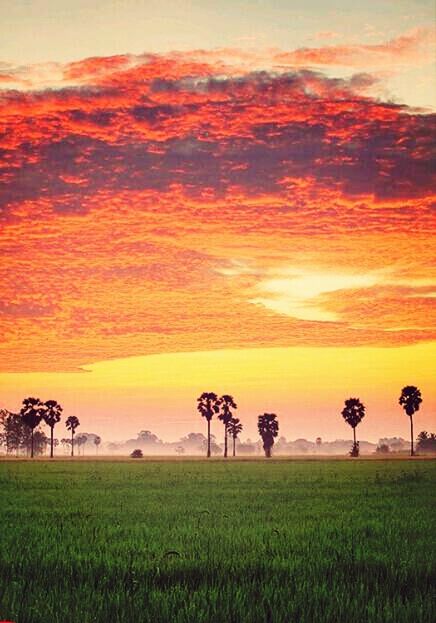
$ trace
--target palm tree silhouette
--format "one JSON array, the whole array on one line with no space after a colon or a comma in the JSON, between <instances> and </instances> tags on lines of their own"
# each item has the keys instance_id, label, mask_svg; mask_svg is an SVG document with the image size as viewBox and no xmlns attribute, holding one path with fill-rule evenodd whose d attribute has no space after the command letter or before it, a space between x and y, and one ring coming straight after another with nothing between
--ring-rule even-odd
<instances>
[{"instance_id":1,"label":"palm tree silhouette","mask_svg":"<svg viewBox=\"0 0 436 623\"><path fill-rule=\"evenodd\" d=\"M20 415L24 424L28 426L31 430L31 458L34 458L34 430L41 422L44 412L44 404L37 398L30 397L23 400L23 406L20 411Z\"/></svg>"},{"instance_id":2,"label":"palm tree silhouette","mask_svg":"<svg viewBox=\"0 0 436 623\"><path fill-rule=\"evenodd\" d=\"M263 447L267 458L271 458L271 451L274 444L274 439L278 434L279 426L276 414L269 413L265 413L262 415L258 416L258 430L261 437L263 441Z\"/></svg>"},{"instance_id":3,"label":"palm tree silhouette","mask_svg":"<svg viewBox=\"0 0 436 623\"><path fill-rule=\"evenodd\" d=\"M98 449L101 442L101 437L97 435L94 438L94 443L96 447L96 453L98 456Z\"/></svg>"},{"instance_id":4,"label":"palm tree silhouette","mask_svg":"<svg viewBox=\"0 0 436 623\"><path fill-rule=\"evenodd\" d=\"M361 421L365 415L366 408L361 401L357 398L350 398L345 401L345 406L341 413L345 421L352 427L353 431L353 452L357 452L358 447L356 441L356 427ZM358 454L352 454L352 456L357 456Z\"/></svg>"},{"instance_id":5,"label":"palm tree silhouette","mask_svg":"<svg viewBox=\"0 0 436 623\"><path fill-rule=\"evenodd\" d=\"M50 443L50 458L53 458L53 451L54 443L53 439L54 435L54 428L55 424L59 422L61 418L62 408L58 402L54 400L49 400L44 403L44 411L43 418L45 422L50 428L51 432Z\"/></svg>"},{"instance_id":6,"label":"palm tree silhouette","mask_svg":"<svg viewBox=\"0 0 436 623\"><path fill-rule=\"evenodd\" d=\"M229 423L227 427L228 432L229 434L233 439L233 457L237 456L236 455L235 451L236 439L243 429L243 425L242 424L238 418L232 418Z\"/></svg>"},{"instance_id":7,"label":"palm tree silhouette","mask_svg":"<svg viewBox=\"0 0 436 623\"><path fill-rule=\"evenodd\" d=\"M79 419L75 416L69 416L66 421L65 424L66 424L66 428L71 431L71 455L73 458L74 454L74 436L76 428L80 425L80 423Z\"/></svg>"},{"instance_id":8,"label":"palm tree silhouette","mask_svg":"<svg viewBox=\"0 0 436 623\"><path fill-rule=\"evenodd\" d=\"M410 418L411 434L411 456L414 456L414 446L413 423L413 414L419 410L422 399L420 390L415 386L405 386L402 390L401 395L399 399L399 403L403 408L406 413Z\"/></svg>"},{"instance_id":9,"label":"palm tree silhouette","mask_svg":"<svg viewBox=\"0 0 436 623\"><path fill-rule=\"evenodd\" d=\"M210 392L204 392L197 400L197 409L203 417L205 417L207 421L208 432L207 439L207 457L210 458L211 454L211 443L210 426L210 422L214 414L219 413L220 407L220 401L216 393Z\"/></svg>"},{"instance_id":10,"label":"palm tree silhouette","mask_svg":"<svg viewBox=\"0 0 436 623\"><path fill-rule=\"evenodd\" d=\"M223 395L220 399L221 408L221 412L218 417L224 424L225 433L224 436L224 457L227 458L228 454L228 426L232 418L232 409L237 409L237 406L232 396L228 395Z\"/></svg>"}]
</instances>

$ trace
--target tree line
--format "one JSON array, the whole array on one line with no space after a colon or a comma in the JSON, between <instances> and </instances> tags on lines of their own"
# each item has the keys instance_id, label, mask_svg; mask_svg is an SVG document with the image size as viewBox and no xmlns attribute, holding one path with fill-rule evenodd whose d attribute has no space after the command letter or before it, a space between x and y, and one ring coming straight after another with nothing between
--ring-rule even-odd
<instances>
[{"instance_id":1,"label":"tree line","mask_svg":"<svg viewBox=\"0 0 436 623\"><path fill-rule=\"evenodd\" d=\"M42 453L44 447L49 443L50 449L50 458L54 457L54 448L59 445L59 440L54 437L55 426L60 422L63 408L56 400L41 401L39 398L29 397L24 399L19 413L11 413L3 410L0 415L0 422L3 427L3 431L0 435L0 444L6 446L7 452L23 448L30 451L31 458ZM83 445L88 439L86 435L75 437L76 430L80 425L79 419L75 416L69 416L65 422L66 429L70 432L70 438L61 438L60 444L71 446L71 456L74 456L74 448ZM44 432L38 429L41 423L45 423L50 428L50 436L48 439ZM96 435L93 440L97 451L102 439Z\"/></svg>"},{"instance_id":2,"label":"tree line","mask_svg":"<svg viewBox=\"0 0 436 623\"><path fill-rule=\"evenodd\" d=\"M43 422L50 428L50 458L54 457L54 448L59 442L54 436L55 426L60 422L63 408L56 400L42 401L38 398L29 397L24 399L19 413L0 412L0 421L3 425L3 431L0 435L0 443L6 445L7 451L21 447L30 448L30 457L34 457L36 447L38 453L48 440L44 433L36 428ZM233 415L238 407L232 395L226 394L219 397L215 392L204 392L197 398L197 409L207 422L207 457L211 457L211 422L215 414L224 426L224 458L228 457L228 440L232 438L233 456L236 456L236 440L243 429L243 423ZM359 457L359 442L356 438L356 428L366 415L366 406L357 398L348 398L340 414L353 430L353 445L350 452L351 457ZM271 457L274 443L279 431L279 422L276 413L264 413L258 416L258 430L266 457ZM409 385L402 388L399 401L410 421L411 456L415 455L413 425L413 416L419 409L422 402L421 391L415 386ZM64 423L70 434L70 439L63 438L60 443L71 445L71 456L74 456L74 447L83 443L87 438L79 443L75 442L75 433L81 422L76 416L69 416ZM420 449L434 449L436 436L423 431L418 438ZM93 437L97 451L102 439L98 436Z\"/></svg>"},{"instance_id":3,"label":"tree line","mask_svg":"<svg viewBox=\"0 0 436 623\"><path fill-rule=\"evenodd\" d=\"M211 457L211 438L210 427L213 416L217 415L224 425L224 457L228 456L228 445L227 441L229 434L233 439L233 456L235 456L235 440L243 429L243 425L238 418L233 417L233 411L237 409L237 404L232 396L226 394L220 397L215 392L203 392L197 400L197 408L200 413L207 421L207 457ZM345 400L345 404L341 414L344 419L351 427L353 431L353 445L350 452L350 456L359 457L359 442L356 438L356 428L366 414L366 406L357 398L350 398ZM258 416L258 431L263 443L263 449L267 458L271 457L273 445L279 430L279 423L276 413L265 413ZM415 454L414 445L413 422L413 414L419 410L422 399L420 390L415 386L410 385L403 387L398 401L410 419L411 441L411 457ZM433 447L435 435L423 431L420 435L419 442L421 447L429 448Z\"/></svg>"}]
</instances>

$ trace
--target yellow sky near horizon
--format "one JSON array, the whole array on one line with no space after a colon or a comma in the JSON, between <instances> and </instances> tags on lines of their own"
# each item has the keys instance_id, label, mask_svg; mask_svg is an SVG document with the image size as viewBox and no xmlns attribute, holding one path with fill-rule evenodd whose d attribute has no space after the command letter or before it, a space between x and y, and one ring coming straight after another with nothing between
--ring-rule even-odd
<instances>
[{"instance_id":1,"label":"yellow sky near horizon","mask_svg":"<svg viewBox=\"0 0 436 623\"><path fill-rule=\"evenodd\" d=\"M256 437L256 416L265 411L277 412L286 437L350 437L350 432L339 415L345 398L359 396L369 408L358 434L373 441L384 435L408 436L408 425L397 401L402 385L419 385L424 399L415 427L435 429L435 359L436 320L434 131L435 127L435 8L429 0L369 0L364 7L351 6L346 0L256 3L234 0L195 2L104 2L38 0L11 6L0 43L0 213L2 232L0 239L0 406L16 411L25 395L57 400L82 421L81 430L98 433L106 440L127 438L146 427L166 440L206 429L195 408L196 397L205 390L234 394L245 428L243 437Z\"/></svg>"},{"instance_id":2,"label":"yellow sky near horizon","mask_svg":"<svg viewBox=\"0 0 436 623\"><path fill-rule=\"evenodd\" d=\"M281 425L280 433L291 439L302 437L313 439L320 434L324 439L349 438L350 431L339 414L345 398L357 396L367 405L367 415L359 428L359 436L372 441L384 436L408 436L408 422L398 402L401 389L406 383L420 386L423 397L421 410L415 417L416 431L436 427L436 389L434 385L436 353L436 342L392 348L320 348L306 347L227 350L202 352L161 354L101 362L84 367L85 372L67 373L56 372L16 374L0 374L1 405L13 411L18 409L21 398L34 394L43 399L56 398L65 408L65 417L76 414L82 422L82 431L99 433L105 440L120 440L135 436L139 430L148 429L165 439L173 441L192 431L204 432L204 422L196 411L196 397L203 391L233 394L239 406L238 414L245 426L243 437L257 438L256 421L258 413L277 412ZM222 425L215 421L213 431L220 437Z\"/></svg>"}]
</instances>

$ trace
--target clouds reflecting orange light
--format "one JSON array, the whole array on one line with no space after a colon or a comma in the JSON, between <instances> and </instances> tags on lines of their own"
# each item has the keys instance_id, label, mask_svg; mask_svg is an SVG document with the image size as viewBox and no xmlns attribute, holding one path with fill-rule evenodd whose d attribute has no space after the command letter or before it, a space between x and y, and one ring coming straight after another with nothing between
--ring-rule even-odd
<instances>
[{"instance_id":1,"label":"clouds reflecting orange light","mask_svg":"<svg viewBox=\"0 0 436 623\"><path fill-rule=\"evenodd\" d=\"M57 87L37 90L6 90L0 91L2 264L0 268L1 370L14 373L73 372L96 362L142 355L239 349L310 347L317 349L406 347L428 342L435 338L433 257L434 181L432 162L435 116L377 100L370 93L377 78L366 73L338 80L307 69L245 70L242 59L229 64L227 52L93 58L56 68ZM418 54L421 30L410 38L366 51L372 56ZM354 63L359 50L332 49ZM430 358L427 352L418 373L423 375Z\"/></svg>"}]
</instances>

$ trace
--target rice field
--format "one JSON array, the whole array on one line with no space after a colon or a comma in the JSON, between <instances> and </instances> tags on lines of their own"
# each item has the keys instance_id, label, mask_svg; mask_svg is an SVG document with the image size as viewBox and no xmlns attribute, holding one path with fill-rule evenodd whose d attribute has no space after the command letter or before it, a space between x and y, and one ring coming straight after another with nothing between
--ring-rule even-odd
<instances>
[{"instance_id":1,"label":"rice field","mask_svg":"<svg viewBox=\"0 0 436 623\"><path fill-rule=\"evenodd\" d=\"M434 623L436 619L436 504L436 462L432 460L211 460L114 461L108 460L0 461L0 618L20 623L141 623L145 622L184 623L361 623Z\"/></svg>"}]
</instances>

